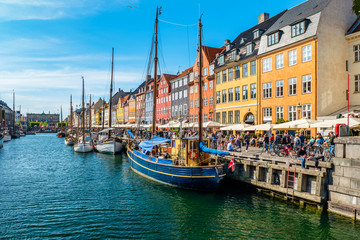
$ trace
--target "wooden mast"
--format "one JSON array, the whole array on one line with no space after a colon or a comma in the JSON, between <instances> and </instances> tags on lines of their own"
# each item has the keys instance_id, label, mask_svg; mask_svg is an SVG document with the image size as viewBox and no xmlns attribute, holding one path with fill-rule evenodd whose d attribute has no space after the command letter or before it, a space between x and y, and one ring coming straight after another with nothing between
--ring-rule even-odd
<instances>
[{"instance_id":1,"label":"wooden mast","mask_svg":"<svg viewBox=\"0 0 360 240\"><path fill-rule=\"evenodd\" d=\"M70 95L70 119L71 129L70 136L72 134L73 128L73 114L72 99L72 95Z\"/></svg>"},{"instance_id":2,"label":"wooden mast","mask_svg":"<svg viewBox=\"0 0 360 240\"><path fill-rule=\"evenodd\" d=\"M90 96L90 101L89 114L89 131L91 131L91 105L92 107L91 102L91 93Z\"/></svg>"},{"instance_id":3,"label":"wooden mast","mask_svg":"<svg viewBox=\"0 0 360 240\"><path fill-rule=\"evenodd\" d=\"M61 120L60 125L61 123L61 129L60 131L62 134L63 130L62 121L63 121L62 114L62 104L61 106Z\"/></svg>"},{"instance_id":4,"label":"wooden mast","mask_svg":"<svg viewBox=\"0 0 360 240\"><path fill-rule=\"evenodd\" d=\"M199 139L199 143L203 141L203 130L202 121L203 123L202 114L203 101L202 96L202 38L201 33L202 35L202 28L201 17L200 15L199 22L199 47L198 51L199 55L199 118L198 116L199 131L198 135Z\"/></svg>"},{"instance_id":5,"label":"wooden mast","mask_svg":"<svg viewBox=\"0 0 360 240\"><path fill-rule=\"evenodd\" d=\"M112 122L112 100L113 84L113 74L114 58L114 48L112 48L112 60L111 73L111 77L110 92L109 109L109 115L108 113L109 118L108 120L109 124L109 128L111 128Z\"/></svg>"},{"instance_id":6,"label":"wooden mast","mask_svg":"<svg viewBox=\"0 0 360 240\"><path fill-rule=\"evenodd\" d=\"M85 111L84 104L85 106L84 99L84 77L82 77L82 134L83 144L85 144L85 130L84 121Z\"/></svg>"},{"instance_id":7,"label":"wooden mast","mask_svg":"<svg viewBox=\"0 0 360 240\"><path fill-rule=\"evenodd\" d=\"M157 91L157 67L158 59L157 55L158 35L158 15L162 14L161 13L161 8L157 7L156 13L155 28L155 47L154 66L154 80L153 99L153 109L152 128L152 136L155 136L156 134L156 109Z\"/></svg>"}]
</instances>

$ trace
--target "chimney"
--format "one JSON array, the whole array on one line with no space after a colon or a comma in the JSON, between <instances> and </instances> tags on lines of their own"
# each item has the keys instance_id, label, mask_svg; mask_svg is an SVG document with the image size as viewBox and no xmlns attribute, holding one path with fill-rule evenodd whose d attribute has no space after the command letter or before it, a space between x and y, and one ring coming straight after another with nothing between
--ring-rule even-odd
<instances>
[{"instance_id":1,"label":"chimney","mask_svg":"<svg viewBox=\"0 0 360 240\"><path fill-rule=\"evenodd\" d=\"M258 20L258 24L259 24L269 19L269 13L263 13L259 15Z\"/></svg>"},{"instance_id":2,"label":"chimney","mask_svg":"<svg viewBox=\"0 0 360 240\"><path fill-rule=\"evenodd\" d=\"M224 46L227 46L225 45L230 44L230 40L225 40Z\"/></svg>"}]
</instances>

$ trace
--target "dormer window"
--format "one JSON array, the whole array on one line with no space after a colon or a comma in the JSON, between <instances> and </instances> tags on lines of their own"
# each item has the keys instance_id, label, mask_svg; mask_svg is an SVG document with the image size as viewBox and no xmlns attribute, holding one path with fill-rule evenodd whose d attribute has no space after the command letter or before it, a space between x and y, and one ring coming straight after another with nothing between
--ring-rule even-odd
<instances>
[{"instance_id":1,"label":"dormer window","mask_svg":"<svg viewBox=\"0 0 360 240\"><path fill-rule=\"evenodd\" d=\"M236 60L236 50L233 50L231 53L231 60L234 61Z\"/></svg>"},{"instance_id":2,"label":"dormer window","mask_svg":"<svg viewBox=\"0 0 360 240\"><path fill-rule=\"evenodd\" d=\"M259 38L260 34L260 32L258 29L254 31L253 34L253 39L255 39Z\"/></svg>"},{"instance_id":3,"label":"dormer window","mask_svg":"<svg viewBox=\"0 0 360 240\"><path fill-rule=\"evenodd\" d=\"M240 43L241 44L243 44L246 40L246 38L241 38Z\"/></svg>"},{"instance_id":4,"label":"dormer window","mask_svg":"<svg viewBox=\"0 0 360 240\"><path fill-rule=\"evenodd\" d=\"M305 21L306 20L302 21L291 26L292 33L292 37L295 37L305 33Z\"/></svg>"},{"instance_id":5,"label":"dormer window","mask_svg":"<svg viewBox=\"0 0 360 240\"><path fill-rule=\"evenodd\" d=\"M250 55L253 51L253 44L251 43L247 45L246 46L246 55Z\"/></svg>"},{"instance_id":6,"label":"dormer window","mask_svg":"<svg viewBox=\"0 0 360 240\"><path fill-rule=\"evenodd\" d=\"M229 51L230 49L230 44L227 44L226 47L226 51Z\"/></svg>"},{"instance_id":7,"label":"dormer window","mask_svg":"<svg viewBox=\"0 0 360 240\"><path fill-rule=\"evenodd\" d=\"M269 35L268 36L268 46L271 46L275 44L279 43L280 35L279 31L274 33L273 33Z\"/></svg>"},{"instance_id":8,"label":"dormer window","mask_svg":"<svg viewBox=\"0 0 360 240\"><path fill-rule=\"evenodd\" d=\"M219 58L218 63L219 65L223 65L224 63L224 55L221 55Z\"/></svg>"}]
</instances>

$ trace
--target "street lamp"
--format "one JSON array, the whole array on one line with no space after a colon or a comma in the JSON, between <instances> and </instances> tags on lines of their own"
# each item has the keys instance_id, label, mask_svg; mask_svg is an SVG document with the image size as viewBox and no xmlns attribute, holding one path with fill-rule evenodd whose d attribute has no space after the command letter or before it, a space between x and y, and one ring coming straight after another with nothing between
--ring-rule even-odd
<instances>
[{"instance_id":1,"label":"street lamp","mask_svg":"<svg viewBox=\"0 0 360 240\"><path fill-rule=\"evenodd\" d=\"M302 106L301 106L299 102L297 106L298 112L298 119L300 119L300 111Z\"/></svg>"}]
</instances>

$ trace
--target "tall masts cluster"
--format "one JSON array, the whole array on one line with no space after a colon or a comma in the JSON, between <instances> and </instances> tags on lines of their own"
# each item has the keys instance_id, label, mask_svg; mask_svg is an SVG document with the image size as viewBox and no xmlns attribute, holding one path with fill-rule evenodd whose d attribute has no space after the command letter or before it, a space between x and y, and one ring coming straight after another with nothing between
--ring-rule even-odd
<instances>
[{"instance_id":1,"label":"tall masts cluster","mask_svg":"<svg viewBox=\"0 0 360 240\"><path fill-rule=\"evenodd\" d=\"M152 129L152 136L155 136L156 134L156 109L157 91L157 72L158 56L157 58L158 51L158 47L157 49L158 43L158 17L161 13L162 8L161 7L157 7L156 11L155 28L155 47L154 66L154 80L153 99L153 110Z\"/></svg>"}]
</instances>

